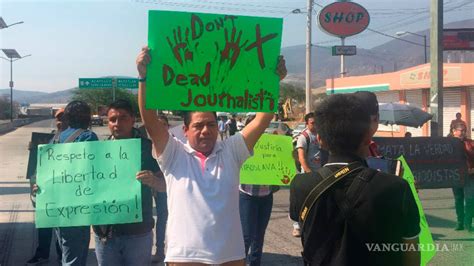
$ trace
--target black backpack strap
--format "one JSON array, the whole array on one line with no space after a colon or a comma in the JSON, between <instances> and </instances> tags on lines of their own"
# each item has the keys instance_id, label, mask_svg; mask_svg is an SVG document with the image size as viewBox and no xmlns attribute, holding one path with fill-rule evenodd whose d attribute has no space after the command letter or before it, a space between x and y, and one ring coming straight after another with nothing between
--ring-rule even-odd
<instances>
[{"instance_id":1,"label":"black backpack strap","mask_svg":"<svg viewBox=\"0 0 474 266\"><path fill-rule=\"evenodd\" d=\"M346 192L344 199L340 202L336 201L338 205L341 210L341 212L346 220L350 219L353 214L353 208L356 203L360 195L370 181L378 172L377 170L370 168L365 168L358 174L349 187Z\"/></svg>"},{"instance_id":2,"label":"black backpack strap","mask_svg":"<svg viewBox=\"0 0 474 266\"><path fill-rule=\"evenodd\" d=\"M342 179L347 175L364 167L360 162L355 162L336 170L338 171L332 172L326 167L321 167L316 173L320 174L323 178L323 180L315 186L307 196L300 211L299 220L300 226L302 231L304 231L304 227L308 213L310 212L316 202L322 194L326 191L333 185Z\"/></svg>"}]
</instances>

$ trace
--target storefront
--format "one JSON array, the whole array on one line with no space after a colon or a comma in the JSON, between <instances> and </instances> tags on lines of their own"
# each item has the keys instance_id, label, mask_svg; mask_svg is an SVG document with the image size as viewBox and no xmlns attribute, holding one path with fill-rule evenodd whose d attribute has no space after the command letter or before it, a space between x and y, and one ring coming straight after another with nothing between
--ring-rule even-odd
<instances>
[{"instance_id":1,"label":"storefront","mask_svg":"<svg viewBox=\"0 0 474 266\"><path fill-rule=\"evenodd\" d=\"M425 64L395 72L371 75L331 79L326 80L326 94L345 93L360 91L373 91L377 96L379 103L399 102L416 106L428 112L429 99L430 77L430 68L429 64ZM451 120L455 119L455 114L459 111L462 115L462 119L467 123L470 135L474 125L474 63L452 63L443 65L444 84L443 88L443 135L448 135ZM429 130L430 126L428 122L420 128L416 128L401 126L385 126L381 125L376 135L381 136L391 136L402 137L407 131L411 132L413 136L430 136Z\"/></svg>"}]
</instances>

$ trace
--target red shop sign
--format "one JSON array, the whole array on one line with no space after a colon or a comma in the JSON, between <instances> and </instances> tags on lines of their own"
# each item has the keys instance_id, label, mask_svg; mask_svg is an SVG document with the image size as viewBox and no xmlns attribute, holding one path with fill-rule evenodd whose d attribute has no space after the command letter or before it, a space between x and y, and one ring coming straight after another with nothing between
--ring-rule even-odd
<instances>
[{"instance_id":1,"label":"red shop sign","mask_svg":"<svg viewBox=\"0 0 474 266\"><path fill-rule=\"evenodd\" d=\"M359 33L363 31L368 27L370 19L368 11L365 8L358 4L353 2L335 2L324 7L318 14L318 23L320 28L328 34L343 37L351 36Z\"/></svg>"}]
</instances>

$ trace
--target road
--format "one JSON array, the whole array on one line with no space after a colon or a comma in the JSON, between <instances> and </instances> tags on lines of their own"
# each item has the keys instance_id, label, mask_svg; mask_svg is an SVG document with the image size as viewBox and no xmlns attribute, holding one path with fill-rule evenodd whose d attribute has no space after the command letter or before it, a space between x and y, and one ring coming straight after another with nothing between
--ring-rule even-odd
<instances>
[{"instance_id":1,"label":"road","mask_svg":"<svg viewBox=\"0 0 474 266\"><path fill-rule=\"evenodd\" d=\"M29 183L25 178L28 154L27 148L32 132L50 132L53 127L53 120L46 120L22 127L0 137L0 265L23 265L33 255L36 245L36 236L34 226L34 212L29 197ZM436 243L440 244L443 250L437 253L436 257L431 261L430 265L474 265L474 235L470 234L465 231L457 232L452 229L455 224L455 213L452 193L450 189L439 189L437 190L420 190L420 197L432 232ZM274 203L271 219L267 229L262 262L263 265L303 265L300 257L301 247L299 238L291 237L292 223L288 218L288 189L283 189L275 194ZM97 265L94 252L94 244L91 240L88 261L88 265ZM93 130L103 139L108 133L107 127L94 127ZM54 261L54 257L49 258Z\"/></svg>"}]
</instances>

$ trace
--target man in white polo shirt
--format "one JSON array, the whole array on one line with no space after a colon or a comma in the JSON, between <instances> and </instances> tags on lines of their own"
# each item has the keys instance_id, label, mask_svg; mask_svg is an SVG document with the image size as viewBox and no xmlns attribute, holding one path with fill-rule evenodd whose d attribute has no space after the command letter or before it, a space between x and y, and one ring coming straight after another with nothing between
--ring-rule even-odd
<instances>
[{"instance_id":1,"label":"man in white polo shirt","mask_svg":"<svg viewBox=\"0 0 474 266\"><path fill-rule=\"evenodd\" d=\"M144 47L137 58L137 66L140 78L139 89L139 105L142 119L153 142L156 158L165 176L167 186L168 200L167 246L165 262L169 265L178 265L191 263L195 265L206 264L213 264L229 266L238 265L245 265L244 243L239 214L239 174L241 166L251 153L256 142L267 127L273 117L273 113L258 113L254 121L237 134L221 142L217 142L218 133L217 118L216 114L212 112L190 112L186 114L184 121L184 132L189 142L185 144L170 136L164 124L157 120L155 110L145 110L146 71L150 60L148 47ZM277 68L281 80L286 76L285 60L281 58Z\"/></svg>"}]
</instances>

